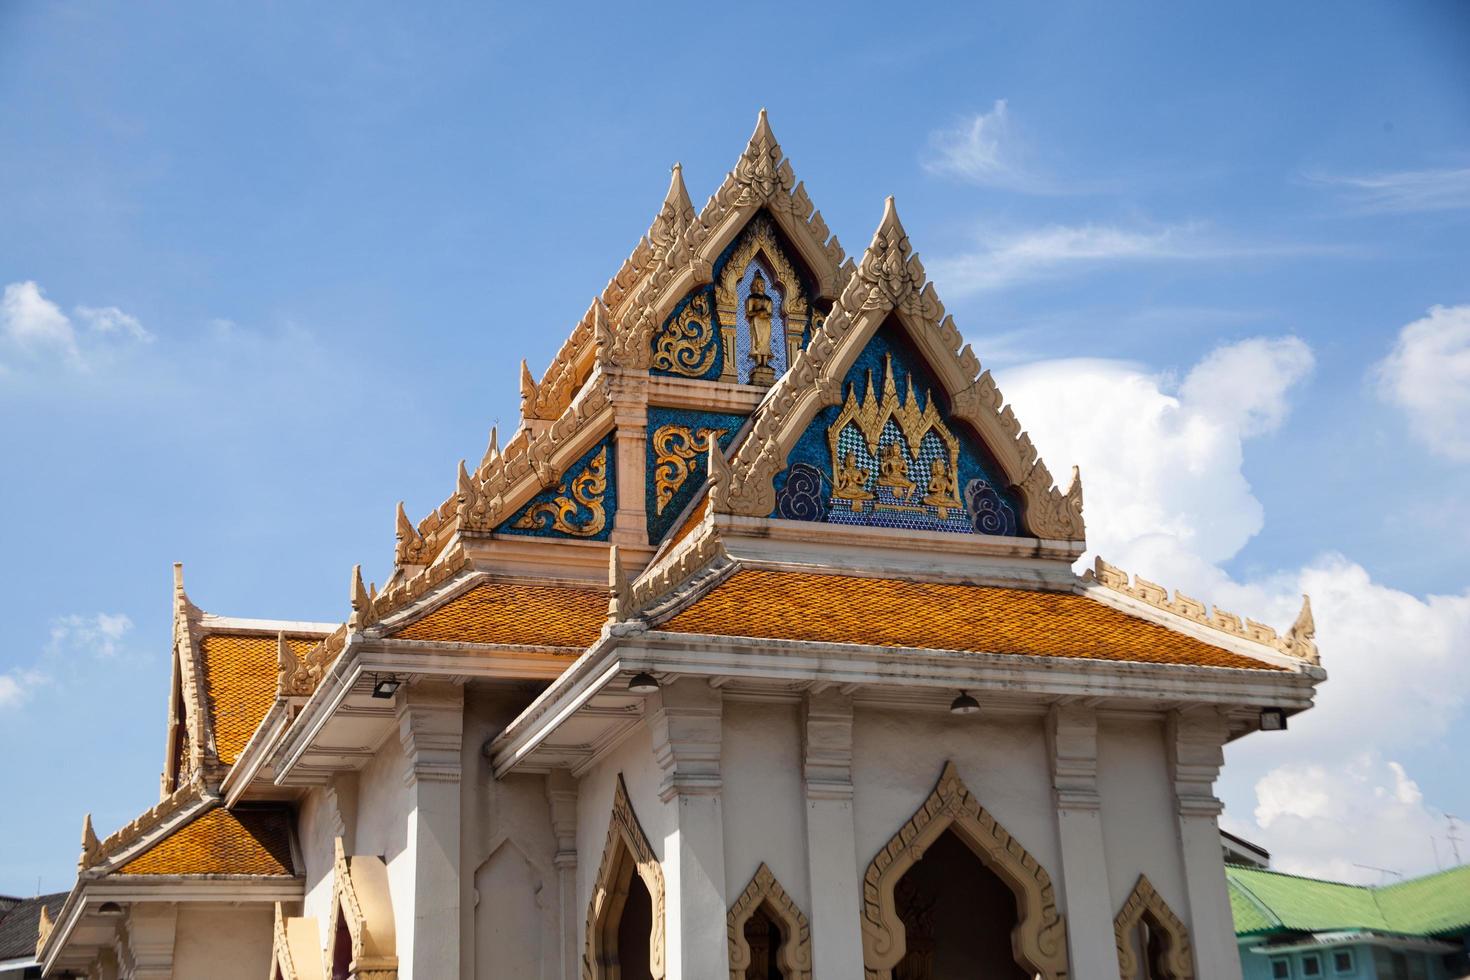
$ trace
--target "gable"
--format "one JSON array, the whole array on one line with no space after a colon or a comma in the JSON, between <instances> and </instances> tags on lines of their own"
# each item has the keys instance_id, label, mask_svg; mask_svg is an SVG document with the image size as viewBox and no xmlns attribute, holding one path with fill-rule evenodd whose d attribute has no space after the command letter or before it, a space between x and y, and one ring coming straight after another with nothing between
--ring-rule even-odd
<instances>
[{"instance_id":1,"label":"gable","mask_svg":"<svg viewBox=\"0 0 1470 980\"><path fill-rule=\"evenodd\" d=\"M516 514L495 529L500 533L607 541L613 529L617 507L616 455L613 443L615 433L609 433L567 468L555 485L537 494Z\"/></svg>"},{"instance_id":2,"label":"gable","mask_svg":"<svg viewBox=\"0 0 1470 980\"><path fill-rule=\"evenodd\" d=\"M942 385L897 321L889 317L854 360L841 381L842 402L821 408L788 454L788 467L775 479L776 497L771 517L849 525L1013 536L1022 533L1019 505L985 443L964 421L954 418Z\"/></svg>"},{"instance_id":3,"label":"gable","mask_svg":"<svg viewBox=\"0 0 1470 980\"><path fill-rule=\"evenodd\" d=\"M736 413L723 413L684 409L649 407L648 415L645 471L647 475L645 497L649 544L655 544L663 539L692 501L705 482L711 438L723 450L727 450L745 422L746 416Z\"/></svg>"}]
</instances>

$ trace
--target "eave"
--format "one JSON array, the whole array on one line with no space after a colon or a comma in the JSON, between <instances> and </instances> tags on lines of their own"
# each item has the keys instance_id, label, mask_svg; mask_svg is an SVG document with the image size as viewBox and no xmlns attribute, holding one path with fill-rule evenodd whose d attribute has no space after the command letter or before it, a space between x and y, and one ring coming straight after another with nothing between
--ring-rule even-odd
<instances>
[{"instance_id":1,"label":"eave","mask_svg":"<svg viewBox=\"0 0 1470 980\"><path fill-rule=\"evenodd\" d=\"M635 631L605 638L565 672L486 748L497 778L515 771L541 771L564 767L581 772L637 724L642 697L626 692L627 682L635 672L648 672L665 684L679 678L696 678L738 696L794 700L807 691L837 687L860 704L942 711L957 688L971 692L990 711L1038 711L1053 703L1082 699L1101 710L1160 712L1212 707L1229 715L1231 737L1253 730L1261 707L1278 707L1292 713L1311 707L1316 680L1306 673L1266 669L1251 670L715 636ZM571 723L580 730L574 744L561 731Z\"/></svg>"}]
</instances>

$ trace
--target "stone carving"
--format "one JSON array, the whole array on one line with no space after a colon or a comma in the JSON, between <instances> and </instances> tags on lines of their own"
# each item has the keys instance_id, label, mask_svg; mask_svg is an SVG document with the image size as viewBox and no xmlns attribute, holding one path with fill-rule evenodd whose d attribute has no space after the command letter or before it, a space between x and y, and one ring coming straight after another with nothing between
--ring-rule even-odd
<instances>
[{"instance_id":1,"label":"stone carving","mask_svg":"<svg viewBox=\"0 0 1470 980\"><path fill-rule=\"evenodd\" d=\"M618 545L613 545L609 550L609 566L608 589L609 593L608 622L618 622L631 615L631 595L628 576L621 560Z\"/></svg>"},{"instance_id":2,"label":"stone carving","mask_svg":"<svg viewBox=\"0 0 1470 980\"><path fill-rule=\"evenodd\" d=\"M717 350L714 344L715 328L707 292L700 289L685 307L659 334L651 361L651 367L697 378L704 376L714 364ZM727 349L726 356L731 357L731 352Z\"/></svg>"},{"instance_id":3,"label":"stone carving","mask_svg":"<svg viewBox=\"0 0 1470 980\"><path fill-rule=\"evenodd\" d=\"M79 871L91 866L100 858L102 852L100 843L94 831L90 813L84 815L84 824L82 834L82 848L78 863Z\"/></svg>"},{"instance_id":4,"label":"stone carving","mask_svg":"<svg viewBox=\"0 0 1470 980\"><path fill-rule=\"evenodd\" d=\"M665 976L665 885L661 866L631 806L623 779L620 773L616 782L607 838L593 887L587 915L582 973L583 980L610 980L619 976L616 958L617 925L627 893L627 885L632 874L638 874L649 894L652 908L652 925L649 938L649 966L652 977L659 980Z\"/></svg>"},{"instance_id":5,"label":"stone carving","mask_svg":"<svg viewBox=\"0 0 1470 980\"><path fill-rule=\"evenodd\" d=\"M744 933L746 923L759 907L764 906L781 931L781 944L778 960L784 980L812 980L812 953L809 921L805 915L786 892L763 861L749 883L727 913L727 942L730 968L730 980L743 980L751 963L751 952Z\"/></svg>"},{"instance_id":6,"label":"stone carving","mask_svg":"<svg viewBox=\"0 0 1470 980\"><path fill-rule=\"evenodd\" d=\"M831 311L767 397L731 465L734 475L730 498L733 513L749 516L768 516L775 506L774 478L785 466L789 451L820 408L840 403L841 379L865 342L889 314L896 312L945 381L953 415L974 426L1023 500L1027 529L1034 537L1083 542L1082 489L1077 477L1066 491L1060 491L990 377L961 337L916 258L890 197L873 240Z\"/></svg>"},{"instance_id":7,"label":"stone carving","mask_svg":"<svg viewBox=\"0 0 1470 980\"><path fill-rule=\"evenodd\" d=\"M429 560L428 547L422 535L409 520L405 511L403 500L397 504L396 518L396 531L395 564L399 566L427 564Z\"/></svg>"},{"instance_id":8,"label":"stone carving","mask_svg":"<svg viewBox=\"0 0 1470 980\"><path fill-rule=\"evenodd\" d=\"M512 523L512 527L519 529L552 530L575 537L591 537L599 533L606 525L606 511L603 500L607 489L607 449L604 445L580 473L571 479L568 491L550 501L534 504ZM584 510L590 513L584 519L578 516Z\"/></svg>"},{"instance_id":9,"label":"stone carving","mask_svg":"<svg viewBox=\"0 0 1470 980\"><path fill-rule=\"evenodd\" d=\"M1157 893L1146 875L1140 875L1138 882L1115 919L1115 936L1121 978L1132 978L1143 975L1160 980L1194 980L1192 947L1187 927ZM1149 930L1157 932L1162 940L1161 964L1150 964L1146 973L1141 971L1134 954L1134 933L1147 914ZM1154 972L1157 967L1162 967L1163 973Z\"/></svg>"},{"instance_id":10,"label":"stone carving","mask_svg":"<svg viewBox=\"0 0 1470 980\"><path fill-rule=\"evenodd\" d=\"M895 886L942 833L950 829L1016 894L1019 920L1012 934L1012 948L1018 964L1044 980L1065 980L1069 975L1065 923L1057 907L1053 885L1047 872L971 795L951 761L946 763L936 787L913 816L871 860L863 880L862 932L865 973L868 980L892 980L892 970L905 955L905 932L895 904Z\"/></svg>"},{"instance_id":11,"label":"stone carving","mask_svg":"<svg viewBox=\"0 0 1470 980\"><path fill-rule=\"evenodd\" d=\"M1130 583L1129 573L1106 562L1100 556L1095 559L1094 567L1083 575L1084 582L1093 582L1151 605L1236 637L1258 643L1311 665L1320 665L1320 654L1314 642L1315 626L1308 596L1303 595L1303 604L1297 618L1285 636L1278 635L1275 629L1265 624L1212 607L1207 615L1205 604L1176 590L1172 601L1164 587L1134 575Z\"/></svg>"},{"instance_id":12,"label":"stone carving","mask_svg":"<svg viewBox=\"0 0 1470 980\"><path fill-rule=\"evenodd\" d=\"M727 430L720 428L701 427L697 431L688 425L668 424L655 429L652 440L655 462L655 499L656 513L661 514L688 477L696 454L708 453L710 449Z\"/></svg>"},{"instance_id":13,"label":"stone carving","mask_svg":"<svg viewBox=\"0 0 1470 980\"><path fill-rule=\"evenodd\" d=\"M278 636L278 672L277 697L300 697L309 696L320 682L320 665L315 674L296 656L287 639L284 631L279 631Z\"/></svg>"}]
</instances>

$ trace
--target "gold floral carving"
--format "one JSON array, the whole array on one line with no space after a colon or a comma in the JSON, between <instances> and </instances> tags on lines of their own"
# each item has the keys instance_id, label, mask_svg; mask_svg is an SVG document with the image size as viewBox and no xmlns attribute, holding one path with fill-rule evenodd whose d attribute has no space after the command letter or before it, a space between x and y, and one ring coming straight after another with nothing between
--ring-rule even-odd
<instances>
[{"instance_id":1,"label":"gold floral carving","mask_svg":"<svg viewBox=\"0 0 1470 980\"><path fill-rule=\"evenodd\" d=\"M325 964L336 963L336 947L340 940L339 919L344 923L351 947L348 974L350 980L396 980L398 973L395 933L385 867L381 858L374 856L346 856L342 838L334 839L333 889L330 907L332 919L329 925ZM371 906L359 892L364 888L369 889L372 897ZM365 875L369 881L355 880Z\"/></svg>"},{"instance_id":2,"label":"gold floral carving","mask_svg":"<svg viewBox=\"0 0 1470 980\"><path fill-rule=\"evenodd\" d=\"M721 428L702 427L695 431L689 426L671 423L660 427L654 431L652 443L655 456L655 469L656 513L661 515L675 494L687 480L696 455L709 452L711 447L728 430Z\"/></svg>"},{"instance_id":3,"label":"gold floral carving","mask_svg":"<svg viewBox=\"0 0 1470 980\"><path fill-rule=\"evenodd\" d=\"M780 884L766 864L762 863L749 883L727 913L727 940L730 980L744 980L751 963L751 952L744 934L745 925L757 909L764 906L782 934L778 963L784 980L812 980L812 953L809 920Z\"/></svg>"},{"instance_id":4,"label":"gold floral carving","mask_svg":"<svg viewBox=\"0 0 1470 980\"><path fill-rule=\"evenodd\" d=\"M1263 645L1309 664L1320 665L1320 656L1314 640L1315 628L1309 597L1304 595L1301 609L1292 626L1284 636L1268 625L1211 606L1207 614L1205 604L1176 590L1172 602L1166 588L1134 574L1131 580L1129 573L1106 562L1100 556L1095 559L1094 568L1084 574L1084 581L1093 582L1153 606L1236 637Z\"/></svg>"},{"instance_id":5,"label":"gold floral carving","mask_svg":"<svg viewBox=\"0 0 1470 980\"><path fill-rule=\"evenodd\" d=\"M1145 875L1140 875L1137 884L1115 919L1115 937L1121 977L1130 979L1143 975L1160 980L1194 980L1192 947L1187 927L1159 895ZM1152 964L1146 974L1141 972L1135 956L1134 935L1140 923L1146 916L1149 929L1159 934L1162 940L1162 963ZM1161 966L1164 972L1154 973L1154 966Z\"/></svg>"},{"instance_id":6,"label":"gold floral carving","mask_svg":"<svg viewBox=\"0 0 1470 980\"><path fill-rule=\"evenodd\" d=\"M1065 922L1057 907L1053 883L1044 868L974 799L951 761L946 763L936 787L913 816L871 860L864 876L861 923L865 972L868 980L891 980L893 969L906 953L904 928L895 905L894 890L899 881L946 829L954 832L1016 895L1019 920L1012 933L1012 949L1018 964L1044 980L1065 980L1069 975Z\"/></svg>"},{"instance_id":7,"label":"gold floral carving","mask_svg":"<svg viewBox=\"0 0 1470 980\"><path fill-rule=\"evenodd\" d=\"M889 315L896 315L936 370L951 402L952 415L973 426L996 459L1006 480L1020 495L1027 532L1036 537L1082 543L1085 537L1080 478L1065 491L1059 490L997 388L947 314L912 248L890 197L873 240L825 320L768 395L753 419L751 431L732 461L731 512L746 516L767 516L775 506L774 478L786 465L788 453L819 409L840 403L841 378L868 340Z\"/></svg>"},{"instance_id":8,"label":"gold floral carving","mask_svg":"<svg viewBox=\"0 0 1470 980\"><path fill-rule=\"evenodd\" d=\"M738 376L735 330L737 324L738 286L751 262L758 256L762 257L776 278L787 335L788 360L799 347L803 332L809 321L809 306L795 269L778 242L773 223L769 217L761 214L745 228L739 244L727 260L716 288L717 307L724 346L724 367L721 380L733 383Z\"/></svg>"},{"instance_id":9,"label":"gold floral carving","mask_svg":"<svg viewBox=\"0 0 1470 980\"><path fill-rule=\"evenodd\" d=\"M618 927L632 875L637 874L649 893L652 909L652 921L649 938L649 967L652 977L659 980L665 975L665 885L661 866L631 806L623 779L620 773L616 782L608 833L587 913L582 974L583 980L615 980L619 977L617 939Z\"/></svg>"},{"instance_id":10,"label":"gold floral carving","mask_svg":"<svg viewBox=\"0 0 1470 980\"><path fill-rule=\"evenodd\" d=\"M551 530L577 537L590 537L599 533L606 525L606 511L604 505L604 495L607 489L607 449L604 445L580 473L571 480L568 493L556 496L553 500L534 504L512 523L512 527L519 529ZM589 511L589 516L579 521L576 516L583 510Z\"/></svg>"},{"instance_id":11,"label":"gold floral carving","mask_svg":"<svg viewBox=\"0 0 1470 980\"><path fill-rule=\"evenodd\" d=\"M708 293L702 289L691 298L684 309L659 334L651 363L652 368L670 371L689 377L702 377L713 365L717 350L714 345L715 325L711 315Z\"/></svg>"}]
</instances>

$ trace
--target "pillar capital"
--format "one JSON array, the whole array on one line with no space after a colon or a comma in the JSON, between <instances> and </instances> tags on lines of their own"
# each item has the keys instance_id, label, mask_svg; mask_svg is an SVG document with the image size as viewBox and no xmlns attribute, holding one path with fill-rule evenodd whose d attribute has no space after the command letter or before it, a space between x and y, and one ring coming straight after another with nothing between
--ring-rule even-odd
<instances>
[{"instance_id":1,"label":"pillar capital","mask_svg":"<svg viewBox=\"0 0 1470 980\"><path fill-rule=\"evenodd\" d=\"M420 682L406 688L396 707L400 738L406 757L405 784L411 786L418 781L459 782L462 770L463 688L455 684L439 682Z\"/></svg>"},{"instance_id":2,"label":"pillar capital","mask_svg":"<svg viewBox=\"0 0 1470 980\"><path fill-rule=\"evenodd\" d=\"M653 739L654 758L664 773L660 786L660 798L666 803L678 796L718 796L722 787L720 763L722 734L722 696L720 690L696 679L686 678L665 684L649 701L648 723Z\"/></svg>"},{"instance_id":3,"label":"pillar capital","mask_svg":"<svg viewBox=\"0 0 1470 980\"><path fill-rule=\"evenodd\" d=\"M853 706L851 698L832 689L818 693L809 692L804 699L802 726L803 756L803 775L808 799L851 800L852 796L852 746Z\"/></svg>"}]
</instances>

